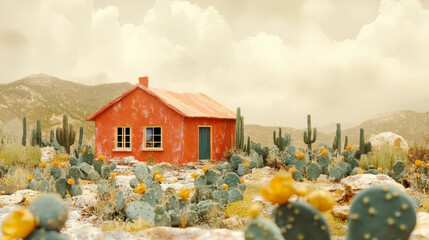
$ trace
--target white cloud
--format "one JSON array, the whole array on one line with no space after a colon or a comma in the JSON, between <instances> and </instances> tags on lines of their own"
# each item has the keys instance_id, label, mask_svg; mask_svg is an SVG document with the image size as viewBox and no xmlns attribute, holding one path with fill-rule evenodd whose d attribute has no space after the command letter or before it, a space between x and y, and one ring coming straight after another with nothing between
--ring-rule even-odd
<instances>
[{"instance_id":1,"label":"white cloud","mask_svg":"<svg viewBox=\"0 0 429 240\"><path fill-rule=\"evenodd\" d=\"M312 113L314 124L321 125L338 121L359 122L376 113L403 109L428 110L429 104L425 90L429 88L427 64L429 60L429 14L417 0L382 0L375 16L367 13L373 8L367 0L355 8L367 10L360 16L349 14L356 5L347 0L348 5L341 1L323 0L294 1L288 2L273 0L271 6L261 6L258 1L247 1L247 12L227 1L196 3L185 1L158 0L144 9L136 9L132 16L143 20L132 23L123 23L123 5L95 8L91 1L34 0L29 7L21 0L14 1L0 0L0 63L6 70L0 72L0 81L10 81L32 73L43 72L70 79L106 73L112 81L137 82L138 76L149 75L151 86L180 91L202 91L232 109L241 106L247 122L269 125L304 126L306 113ZM344 30L346 38L336 33L350 26L351 30ZM14 15L8 11L18 11ZM284 9L286 14L280 14Z\"/></svg>"}]
</instances>

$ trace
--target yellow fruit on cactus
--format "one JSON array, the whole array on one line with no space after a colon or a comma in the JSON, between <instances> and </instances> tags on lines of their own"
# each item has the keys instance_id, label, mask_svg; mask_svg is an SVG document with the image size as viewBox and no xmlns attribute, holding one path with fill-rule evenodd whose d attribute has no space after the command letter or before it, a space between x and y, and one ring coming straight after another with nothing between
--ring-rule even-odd
<instances>
[{"instance_id":1,"label":"yellow fruit on cactus","mask_svg":"<svg viewBox=\"0 0 429 240\"><path fill-rule=\"evenodd\" d=\"M423 161L419 160L416 160L415 162L415 166L418 167L422 166L423 165Z\"/></svg>"},{"instance_id":2,"label":"yellow fruit on cactus","mask_svg":"<svg viewBox=\"0 0 429 240\"><path fill-rule=\"evenodd\" d=\"M182 188L184 189L180 189L179 192L179 196L183 199L188 199L190 196L190 190L188 189Z\"/></svg>"},{"instance_id":3,"label":"yellow fruit on cactus","mask_svg":"<svg viewBox=\"0 0 429 240\"><path fill-rule=\"evenodd\" d=\"M157 174L156 176L155 174L155 181L160 182L164 181L165 179L161 174Z\"/></svg>"},{"instance_id":4,"label":"yellow fruit on cactus","mask_svg":"<svg viewBox=\"0 0 429 240\"><path fill-rule=\"evenodd\" d=\"M44 168L47 166L47 162L43 162L39 165Z\"/></svg>"},{"instance_id":5,"label":"yellow fruit on cactus","mask_svg":"<svg viewBox=\"0 0 429 240\"><path fill-rule=\"evenodd\" d=\"M326 211L331 209L335 204L334 198L332 196L329 192L324 191L320 190L316 190L316 191L311 192L305 196L305 200L312 205L317 209L321 211Z\"/></svg>"},{"instance_id":6,"label":"yellow fruit on cactus","mask_svg":"<svg viewBox=\"0 0 429 240\"><path fill-rule=\"evenodd\" d=\"M324 150L323 152L322 150L322 153L325 157L326 156L330 153L329 152L328 150Z\"/></svg>"},{"instance_id":7,"label":"yellow fruit on cactus","mask_svg":"<svg viewBox=\"0 0 429 240\"><path fill-rule=\"evenodd\" d=\"M143 194L146 190L146 186L142 183L140 183L134 190L135 193Z\"/></svg>"},{"instance_id":8,"label":"yellow fruit on cactus","mask_svg":"<svg viewBox=\"0 0 429 240\"><path fill-rule=\"evenodd\" d=\"M33 180L33 176L31 175L27 177L28 181L32 181Z\"/></svg>"},{"instance_id":9,"label":"yellow fruit on cactus","mask_svg":"<svg viewBox=\"0 0 429 240\"><path fill-rule=\"evenodd\" d=\"M57 166L59 165L59 161L56 160L52 162L52 165Z\"/></svg>"},{"instance_id":10,"label":"yellow fruit on cactus","mask_svg":"<svg viewBox=\"0 0 429 240\"><path fill-rule=\"evenodd\" d=\"M102 155L98 155L97 158L99 161L102 161L106 158Z\"/></svg>"},{"instance_id":11,"label":"yellow fruit on cactus","mask_svg":"<svg viewBox=\"0 0 429 240\"><path fill-rule=\"evenodd\" d=\"M325 150L325 147L321 147L320 150L321 152Z\"/></svg>"},{"instance_id":12,"label":"yellow fruit on cactus","mask_svg":"<svg viewBox=\"0 0 429 240\"><path fill-rule=\"evenodd\" d=\"M420 173L415 173L416 178L420 178Z\"/></svg>"},{"instance_id":13,"label":"yellow fruit on cactus","mask_svg":"<svg viewBox=\"0 0 429 240\"><path fill-rule=\"evenodd\" d=\"M244 183L244 179L240 179L241 183Z\"/></svg>"},{"instance_id":14,"label":"yellow fruit on cactus","mask_svg":"<svg viewBox=\"0 0 429 240\"><path fill-rule=\"evenodd\" d=\"M116 176L116 174L114 173L110 173L110 178L115 178Z\"/></svg>"},{"instance_id":15,"label":"yellow fruit on cactus","mask_svg":"<svg viewBox=\"0 0 429 240\"><path fill-rule=\"evenodd\" d=\"M297 169L294 167L290 169L289 168L289 173L292 174L294 174L295 173Z\"/></svg>"},{"instance_id":16,"label":"yellow fruit on cactus","mask_svg":"<svg viewBox=\"0 0 429 240\"><path fill-rule=\"evenodd\" d=\"M262 206L259 204L252 204L249 209L249 213L250 217L254 218L258 216L262 210Z\"/></svg>"},{"instance_id":17,"label":"yellow fruit on cactus","mask_svg":"<svg viewBox=\"0 0 429 240\"><path fill-rule=\"evenodd\" d=\"M352 146L348 145L346 148L346 150L352 150Z\"/></svg>"},{"instance_id":18,"label":"yellow fruit on cactus","mask_svg":"<svg viewBox=\"0 0 429 240\"><path fill-rule=\"evenodd\" d=\"M206 165L204 165L202 169L202 172L205 173L209 170L209 167Z\"/></svg>"},{"instance_id":19,"label":"yellow fruit on cactus","mask_svg":"<svg viewBox=\"0 0 429 240\"><path fill-rule=\"evenodd\" d=\"M71 178L67 180L67 182L70 186L71 185L74 183L74 178Z\"/></svg>"},{"instance_id":20,"label":"yellow fruit on cactus","mask_svg":"<svg viewBox=\"0 0 429 240\"><path fill-rule=\"evenodd\" d=\"M247 168L249 165L249 163L245 162L242 164Z\"/></svg>"},{"instance_id":21,"label":"yellow fruit on cactus","mask_svg":"<svg viewBox=\"0 0 429 240\"><path fill-rule=\"evenodd\" d=\"M86 152L86 148L83 148L81 149L84 154Z\"/></svg>"},{"instance_id":22,"label":"yellow fruit on cactus","mask_svg":"<svg viewBox=\"0 0 429 240\"><path fill-rule=\"evenodd\" d=\"M226 184L224 184L220 187L223 187L221 188L225 190L228 189L228 185Z\"/></svg>"},{"instance_id":23,"label":"yellow fruit on cactus","mask_svg":"<svg viewBox=\"0 0 429 240\"><path fill-rule=\"evenodd\" d=\"M429 169L429 163L427 163L426 165L425 163L425 168L428 169Z\"/></svg>"},{"instance_id":24,"label":"yellow fruit on cactus","mask_svg":"<svg viewBox=\"0 0 429 240\"><path fill-rule=\"evenodd\" d=\"M154 172L153 175L155 175L159 174L159 171L158 170Z\"/></svg>"},{"instance_id":25,"label":"yellow fruit on cactus","mask_svg":"<svg viewBox=\"0 0 429 240\"><path fill-rule=\"evenodd\" d=\"M66 164L62 162L58 164L60 165L59 166L63 168L67 165Z\"/></svg>"},{"instance_id":26,"label":"yellow fruit on cactus","mask_svg":"<svg viewBox=\"0 0 429 240\"><path fill-rule=\"evenodd\" d=\"M266 200L272 203L277 204L285 204L289 199L292 195L296 194L296 190L294 186L293 185L293 181L292 176L288 175L286 176L276 176L270 181L269 185L265 186L266 187L261 188L261 194L264 198Z\"/></svg>"},{"instance_id":27,"label":"yellow fruit on cactus","mask_svg":"<svg viewBox=\"0 0 429 240\"><path fill-rule=\"evenodd\" d=\"M382 168L378 167L380 168L377 168L377 172L382 172Z\"/></svg>"},{"instance_id":28,"label":"yellow fruit on cactus","mask_svg":"<svg viewBox=\"0 0 429 240\"><path fill-rule=\"evenodd\" d=\"M195 179L200 175L196 172L195 171L192 175L191 173L191 177Z\"/></svg>"},{"instance_id":29,"label":"yellow fruit on cactus","mask_svg":"<svg viewBox=\"0 0 429 240\"><path fill-rule=\"evenodd\" d=\"M33 214L29 210L22 208L9 214L3 222L2 227L2 231L4 235L1 239L3 240L20 239L25 239L33 231L36 226L36 220Z\"/></svg>"},{"instance_id":30,"label":"yellow fruit on cactus","mask_svg":"<svg viewBox=\"0 0 429 240\"><path fill-rule=\"evenodd\" d=\"M358 170L357 174L364 174L363 170Z\"/></svg>"}]
</instances>

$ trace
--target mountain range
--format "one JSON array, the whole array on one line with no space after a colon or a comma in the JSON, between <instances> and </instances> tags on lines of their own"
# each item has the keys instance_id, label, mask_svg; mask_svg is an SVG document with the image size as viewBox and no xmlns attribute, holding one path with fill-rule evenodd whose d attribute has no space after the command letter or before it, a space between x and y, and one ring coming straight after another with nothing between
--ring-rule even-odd
<instances>
[{"instance_id":1,"label":"mountain range","mask_svg":"<svg viewBox=\"0 0 429 240\"><path fill-rule=\"evenodd\" d=\"M27 136L30 137L31 129L35 128L37 119L41 120L43 136L48 139L50 130L62 126L62 114L67 114L70 122L77 131L80 126L84 126L84 142L93 145L94 139L94 123L85 121L86 117L118 96L131 87L132 83L116 83L93 85L87 85L61 79L44 74L35 74L7 84L0 84L0 128L3 136L12 136L20 141L22 134L22 119L24 112L27 119ZM387 131L396 133L402 136L409 142L422 139L425 134L429 134L429 113L406 110L394 112L383 113L354 126L346 123L342 125L342 144L344 144L344 136L348 136L350 144L358 144L360 128L365 128L365 138L368 139L372 135ZM266 146L273 146L273 141L272 137L274 129L278 133L278 127L271 126L245 125L245 137L250 136L252 141L259 142ZM324 126L313 126L319 129L316 144L323 142L331 146L335 133L336 123ZM307 129L296 129L282 126L282 132L291 134L293 139L292 144L299 147L305 147L303 140L303 132Z\"/></svg>"}]
</instances>

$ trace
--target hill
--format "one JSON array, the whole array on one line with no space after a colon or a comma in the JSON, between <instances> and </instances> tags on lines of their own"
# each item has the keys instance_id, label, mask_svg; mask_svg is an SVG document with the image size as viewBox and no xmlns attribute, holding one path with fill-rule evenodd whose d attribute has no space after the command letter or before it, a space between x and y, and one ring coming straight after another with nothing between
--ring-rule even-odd
<instances>
[{"instance_id":1,"label":"hill","mask_svg":"<svg viewBox=\"0 0 429 240\"><path fill-rule=\"evenodd\" d=\"M63 114L67 114L70 122L77 131L80 126L84 126L84 140L89 143L93 143L94 137L94 123L83 120L89 115L121 94L133 85L129 83L115 83L90 86L60 79L55 77L43 74L37 74L28 76L22 79L6 84L0 84L0 128L4 134L11 135L22 136L22 118L24 111L27 117L27 136L30 137L31 129L36 127L36 120L40 118L43 132L43 137L49 138L49 130L57 127L62 126L62 118Z\"/></svg>"}]
</instances>

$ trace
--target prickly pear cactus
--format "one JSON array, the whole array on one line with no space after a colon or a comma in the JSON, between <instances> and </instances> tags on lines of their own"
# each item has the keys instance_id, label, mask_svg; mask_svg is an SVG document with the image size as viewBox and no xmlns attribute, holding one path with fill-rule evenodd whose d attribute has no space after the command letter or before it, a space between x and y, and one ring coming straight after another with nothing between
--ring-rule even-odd
<instances>
[{"instance_id":1,"label":"prickly pear cactus","mask_svg":"<svg viewBox=\"0 0 429 240\"><path fill-rule=\"evenodd\" d=\"M33 190L37 191L38 189L39 191L39 187L40 187L38 182L35 180L31 180L33 181L29 181L27 185L27 188Z\"/></svg>"},{"instance_id":2,"label":"prickly pear cactus","mask_svg":"<svg viewBox=\"0 0 429 240\"><path fill-rule=\"evenodd\" d=\"M69 238L56 231L47 231L43 229L40 229L36 228L31 234L24 239L25 240L69 240Z\"/></svg>"},{"instance_id":3,"label":"prickly pear cactus","mask_svg":"<svg viewBox=\"0 0 429 240\"><path fill-rule=\"evenodd\" d=\"M81 172L79 168L77 167L71 167L68 172L67 177L68 178L74 178L75 182L79 182L78 181L81 176Z\"/></svg>"},{"instance_id":4,"label":"prickly pear cactus","mask_svg":"<svg viewBox=\"0 0 429 240\"><path fill-rule=\"evenodd\" d=\"M96 181L100 180L101 176L98 171L92 170L89 174L89 179L92 181Z\"/></svg>"},{"instance_id":5,"label":"prickly pear cactus","mask_svg":"<svg viewBox=\"0 0 429 240\"><path fill-rule=\"evenodd\" d=\"M130 186L132 189L136 188L139 183L140 183L138 179L136 178L132 178L130 181Z\"/></svg>"},{"instance_id":6,"label":"prickly pear cactus","mask_svg":"<svg viewBox=\"0 0 429 240\"><path fill-rule=\"evenodd\" d=\"M78 166L79 164L79 162L77 158L73 156L71 156L69 160L71 166Z\"/></svg>"},{"instance_id":7,"label":"prickly pear cactus","mask_svg":"<svg viewBox=\"0 0 429 240\"><path fill-rule=\"evenodd\" d=\"M216 183L218 179L218 177L215 171L210 169L203 175L206 177L207 183L209 185L217 184Z\"/></svg>"},{"instance_id":8,"label":"prickly pear cactus","mask_svg":"<svg viewBox=\"0 0 429 240\"><path fill-rule=\"evenodd\" d=\"M300 159L297 161L296 161L294 165L295 165L296 169L302 172L305 170L306 162L306 158L302 158Z\"/></svg>"},{"instance_id":9,"label":"prickly pear cactus","mask_svg":"<svg viewBox=\"0 0 429 240\"><path fill-rule=\"evenodd\" d=\"M35 180L40 181L42 178L42 174L38 171L36 172L35 172L34 176Z\"/></svg>"},{"instance_id":10,"label":"prickly pear cactus","mask_svg":"<svg viewBox=\"0 0 429 240\"><path fill-rule=\"evenodd\" d=\"M246 229L245 232L245 239L248 240L284 240L284 238L279 228L276 224L269 220L261 217L256 217L258 218L253 218L249 224L248 224Z\"/></svg>"},{"instance_id":11,"label":"prickly pear cactus","mask_svg":"<svg viewBox=\"0 0 429 240\"><path fill-rule=\"evenodd\" d=\"M62 176L61 168L57 166L52 166L51 171L51 175L56 179L60 179Z\"/></svg>"},{"instance_id":12,"label":"prickly pear cactus","mask_svg":"<svg viewBox=\"0 0 429 240\"><path fill-rule=\"evenodd\" d=\"M307 178L311 181L316 181L319 176L320 176L321 172L319 165L312 163L312 165L311 163L307 169L306 174Z\"/></svg>"},{"instance_id":13,"label":"prickly pear cactus","mask_svg":"<svg viewBox=\"0 0 429 240\"><path fill-rule=\"evenodd\" d=\"M218 202L222 204L226 204L228 202L229 194L227 190L221 189L219 190L217 190L213 192L213 198Z\"/></svg>"},{"instance_id":14,"label":"prickly pear cactus","mask_svg":"<svg viewBox=\"0 0 429 240\"><path fill-rule=\"evenodd\" d=\"M94 154L93 154L90 146L84 145L83 144L82 149L86 149L84 150L86 151L79 155L79 160L82 164L82 162L86 162L87 164L92 165L94 157Z\"/></svg>"},{"instance_id":15,"label":"prickly pear cactus","mask_svg":"<svg viewBox=\"0 0 429 240\"><path fill-rule=\"evenodd\" d=\"M204 201L200 201L197 205L198 212L198 216L201 218L205 218L209 213L215 213L220 212L222 208L221 207L219 203L214 201L208 200ZM208 216L211 217L213 216Z\"/></svg>"},{"instance_id":16,"label":"prickly pear cactus","mask_svg":"<svg viewBox=\"0 0 429 240\"><path fill-rule=\"evenodd\" d=\"M51 191L51 187L48 181L46 180L42 180L41 184L40 182L39 191L42 192L49 192Z\"/></svg>"},{"instance_id":17,"label":"prickly pear cactus","mask_svg":"<svg viewBox=\"0 0 429 240\"><path fill-rule=\"evenodd\" d=\"M101 174L101 167L104 166L104 161L101 161L97 159L93 161L93 165L95 170Z\"/></svg>"},{"instance_id":18,"label":"prickly pear cactus","mask_svg":"<svg viewBox=\"0 0 429 240\"><path fill-rule=\"evenodd\" d=\"M150 170L150 171L152 174L156 172L157 170L159 173L160 174L164 174L164 172L162 168L160 166L157 165L153 166Z\"/></svg>"},{"instance_id":19,"label":"prickly pear cactus","mask_svg":"<svg viewBox=\"0 0 429 240\"><path fill-rule=\"evenodd\" d=\"M115 207L116 212L120 212L125 209L126 203L125 205L125 200L124 193L121 191L119 191L116 198L116 209Z\"/></svg>"},{"instance_id":20,"label":"prickly pear cactus","mask_svg":"<svg viewBox=\"0 0 429 240\"><path fill-rule=\"evenodd\" d=\"M145 202L150 204L153 207L157 206L156 205L155 191L153 189L149 189L142 195L142 199L141 200Z\"/></svg>"},{"instance_id":21,"label":"prickly pear cactus","mask_svg":"<svg viewBox=\"0 0 429 240\"><path fill-rule=\"evenodd\" d=\"M67 194L67 190L68 184L66 179L64 178L60 178L62 179L57 180L55 184L55 186L57 193L58 193L64 198Z\"/></svg>"},{"instance_id":22,"label":"prickly pear cactus","mask_svg":"<svg viewBox=\"0 0 429 240\"><path fill-rule=\"evenodd\" d=\"M302 182L304 179L302 172L300 170L296 170L292 175L292 177L295 181Z\"/></svg>"},{"instance_id":23,"label":"prickly pear cactus","mask_svg":"<svg viewBox=\"0 0 429 240\"><path fill-rule=\"evenodd\" d=\"M239 164L238 167L237 172L239 176L243 176L248 172L248 168L243 165L245 164Z\"/></svg>"},{"instance_id":24,"label":"prickly pear cactus","mask_svg":"<svg viewBox=\"0 0 429 240\"><path fill-rule=\"evenodd\" d=\"M155 226L165 226L170 227L171 225L171 219L167 212L164 210L163 206L159 205L158 204L155 208L155 216L154 223L155 221Z\"/></svg>"},{"instance_id":25,"label":"prickly pear cactus","mask_svg":"<svg viewBox=\"0 0 429 240\"><path fill-rule=\"evenodd\" d=\"M116 169L116 163L114 163L110 165L110 168L112 171Z\"/></svg>"},{"instance_id":26,"label":"prickly pear cactus","mask_svg":"<svg viewBox=\"0 0 429 240\"><path fill-rule=\"evenodd\" d=\"M143 181L144 180L150 175L150 171L149 170L146 166L142 165L137 165L134 170L134 173L136 177L139 181Z\"/></svg>"},{"instance_id":27,"label":"prickly pear cactus","mask_svg":"<svg viewBox=\"0 0 429 240\"><path fill-rule=\"evenodd\" d=\"M129 220L133 222L139 220L140 217L142 221L145 221L149 223L153 223L155 216L154 208L149 204L145 202L140 201L136 201L131 203L127 205L125 212L126 212L126 216Z\"/></svg>"},{"instance_id":28,"label":"prickly pear cactus","mask_svg":"<svg viewBox=\"0 0 429 240\"><path fill-rule=\"evenodd\" d=\"M280 229L284 239L291 240L309 239L326 240L330 239L329 227L327 222L323 216L319 211L309 204L305 202L288 202L288 203L281 205L274 210L271 217Z\"/></svg>"},{"instance_id":29,"label":"prickly pear cactus","mask_svg":"<svg viewBox=\"0 0 429 240\"><path fill-rule=\"evenodd\" d=\"M42 228L48 231L59 231L63 228L68 217L68 211L66 206L62 200L58 197L52 194L46 194L36 199L30 204L28 208L33 214L37 220L37 227Z\"/></svg>"},{"instance_id":30,"label":"prickly pear cactus","mask_svg":"<svg viewBox=\"0 0 429 240\"><path fill-rule=\"evenodd\" d=\"M346 240L365 239L402 240L408 239L416 224L416 213L412 200L402 191L390 186L374 186L360 192L354 199L350 210Z\"/></svg>"},{"instance_id":31,"label":"prickly pear cactus","mask_svg":"<svg viewBox=\"0 0 429 240\"><path fill-rule=\"evenodd\" d=\"M240 200L244 199L243 198L242 192L237 189L231 189L228 193L228 202L230 203Z\"/></svg>"},{"instance_id":32,"label":"prickly pear cactus","mask_svg":"<svg viewBox=\"0 0 429 240\"><path fill-rule=\"evenodd\" d=\"M404 177L405 173L405 166L404 162L400 161L397 161L392 167L392 171L388 174L396 181L398 181Z\"/></svg>"},{"instance_id":33,"label":"prickly pear cactus","mask_svg":"<svg viewBox=\"0 0 429 240\"><path fill-rule=\"evenodd\" d=\"M75 184L70 185L69 188L69 192L71 196L75 196L82 195L82 190L80 186L74 183Z\"/></svg>"},{"instance_id":34,"label":"prickly pear cactus","mask_svg":"<svg viewBox=\"0 0 429 240\"><path fill-rule=\"evenodd\" d=\"M229 185L228 186L228 189L231 189L236 187L241 183L241 179L240 178L236 173L232 172L229 172L225 175L224 180L225 184Z\"/></svg>"},{"instance_id":35,"label":"prickly pear cactus","mask_svg":"<svg viewBox=\"0 0 429 240\"><path fill-rule=\"evenodd\" d=\"M197 189L201 189L205 188L207 184L207 180L205 176L203 175L198 176L196 179L195 178L194 184Z\"/></svg>"},{"instance_id":36,"label":"prickly pear cactus","mask_svg":"<svg viewBox=\"0 0 429 240\"><path fill-rule=\"evenodd\" d=\"M80 164L79 167L81 171L87 174L91 174L90 173L92 169L90 165L85 162L84 162Z\"/></svg>"},{"instance_id":37,"label":"prickly pear cactus","mask_svg":"<svg viewBox=\"0 0 429 240\"><path fill-rule=\"evenodd\" d=\"M243 162L243 161L241 157L237 155L233 155L230 160L231 166L233 170L235 170L239 167L237 166Z\"/></svg>"},{"instance_id":38,"label":"prickly pear cactus","mask_svg":"<svg viewBox=\"0 0 429 240\"><path fill-rule=\"evenodd\" d=\"M101 177L105 179L107 179L109 176L111 172L111 168L108 166L102 166L101 169Z\"/></svg>"}]
</instances>

